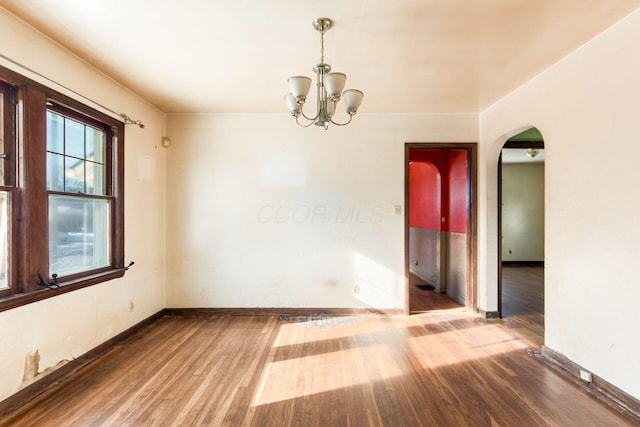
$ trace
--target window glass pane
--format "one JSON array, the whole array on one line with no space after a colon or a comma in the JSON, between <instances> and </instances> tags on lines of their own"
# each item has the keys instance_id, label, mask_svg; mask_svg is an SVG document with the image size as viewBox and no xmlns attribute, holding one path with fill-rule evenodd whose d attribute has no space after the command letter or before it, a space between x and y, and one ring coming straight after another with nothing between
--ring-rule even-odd
<instances>
[{"instance_id":1,"label":"window glass pane","mask_svg":"<svg viewBox=\"0 0 640 427\"><path fill-rule=\"evenodd\" d=\"M76 193L80 192L85 193L85 161L74 158L65 156L65 192Z\"/></svg>"},{"instance_id":2,"label":"window glass pane","mask_svg":"<svg viewBox=\"0 0 640 427\"><path fill-rule=\"evenodd\" d=\"M109 201L51 195L49 199L49 252L50 274L57 274L63 276L104 267L109 265Z\"/></svg>"},{"instance_id":3,"label":"window glass pane","mask_svg":"<svg viewBox=\"0 0 640 427\"><path fill-rule=\"evenodd\" d=\"M8 274L9 274L8 268L9 264L9 232L8 227L9 223L8 219L9 211L9 193L4 191L0 191L0 289L5 289L10 286Z\"/></svg>"},{"instance_id":4,"label":"window glass pane","mask_svg":"<svg viewBox=\"0 0 640 427\"><path fill-rule=\"evenodd\" d=\"M86 170L86 193L94 195L104 195L103 178L103 165L91 162L85 162Z\"/></svg>"},{"instance_id":5,"label":"window glass pane","mask_svg":"<svg viewBox=\"0 0 640 427\"><path fill-rule=\"evenodd\" d=\"M84 124L68 118L65 118L65 133L64 137L65 143L65 155L85 159L85 143L84 139L85 133L84 128L85 128Z\"/></svg>"},{"instance_id":6,"label":"window glass pane","mask_svg":"<svg viewBox=\"0 0 640 427\"><path fill-rule=\"evenodd\" d=\"M63 154L64 152L64 121L63 117L51 111L47 111L46 115L47 121L47 151Z\"/></svg>"},{"instance_id":7,"label":"window glass pane","mask_svg":"<svg viewBox=\"0 0 640 427\"><path fill-rule=\"evenodd\" d=\"M104 132L87 126L86 129L86 159L99 163L103 163L104 138Z\"/></svg>"},{"instance_id":8,"label":"window glass pane","mask_svg":"<svg viewBox=\"0 0 640 427\"><path fill-rule=\"evenodd\" d=\"M47 153L47 191L64 191L64 156L57 154Z\"/></svg>"}]
</instances>

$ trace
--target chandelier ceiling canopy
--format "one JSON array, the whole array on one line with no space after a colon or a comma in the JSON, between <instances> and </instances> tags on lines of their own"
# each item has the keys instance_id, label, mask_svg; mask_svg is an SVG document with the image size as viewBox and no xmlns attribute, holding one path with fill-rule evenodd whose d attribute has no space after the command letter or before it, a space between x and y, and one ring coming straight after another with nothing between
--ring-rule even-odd
<instances>
[{"instance_id":1,"label":"chandelier ceiling canopy","mask_svg":"<svg viewBox=\"0 0 640 427\"><path fill-rule=\"evenodd\" d=\"M291 92L284 97L291 114L295 118L298 125L307 127L313 124L327 128L331 124L342 126L349 124L362 102L364 95L362 91L355 89L343 90L346 82L346 74L337 72L331 72L331 66L324 62L324 33L333 27L333 21L328 18L319 18L313 21L313 26L321 35L320 62L312 68L316 75L316 82L317 93L316 102L317 110L314 116L308 116L302 111L311 86L311 78L304 76L292 76L287 81ZM348 122L340 123L333 120L337 104L343 98L348 118ZM306 124L301 118L306 119Z\"/></svg>"}]
</instances>

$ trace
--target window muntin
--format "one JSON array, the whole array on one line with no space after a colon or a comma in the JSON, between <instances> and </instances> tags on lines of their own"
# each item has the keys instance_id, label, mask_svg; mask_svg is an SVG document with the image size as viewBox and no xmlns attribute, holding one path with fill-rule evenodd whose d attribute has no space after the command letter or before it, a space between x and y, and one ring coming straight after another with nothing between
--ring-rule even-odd
<instances>
[{"instance_id":1,"label":"window muntin","mask_svg":"<svg viewBox=\"0 0 640 427\"><path fill-rule=\"evenodd\" d=\"M49 109L47 113L47 190L52 191L100 195L105 195L104 177L105 171L105 131L65 116Z\"/></svg>"}]
</instances>

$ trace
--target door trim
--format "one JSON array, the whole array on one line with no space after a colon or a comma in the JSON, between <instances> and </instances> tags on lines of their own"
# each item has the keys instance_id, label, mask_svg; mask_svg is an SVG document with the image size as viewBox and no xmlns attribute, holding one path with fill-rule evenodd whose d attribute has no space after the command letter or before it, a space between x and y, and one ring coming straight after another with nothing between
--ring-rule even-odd
<instances>
[{"instance_id":1,"label":"door trim","mask_svg":"<svg viewBox=\"0 0 640 427\"><path fill-rule=\"evenodd\" d=\"M417 149L448 150L465 150L467 154L467 235L468 241L466 253L467 270L466 296L465 301L467 310L477 313L477 192L477 143L428 143L406 142L405 147L405 152L404 219L405 297L405 314L410 314L409 305L409 271L410 267L409 246L409 214L410 210L409 203L409 171L410 151Z\"/></svg>"}]
</instances>

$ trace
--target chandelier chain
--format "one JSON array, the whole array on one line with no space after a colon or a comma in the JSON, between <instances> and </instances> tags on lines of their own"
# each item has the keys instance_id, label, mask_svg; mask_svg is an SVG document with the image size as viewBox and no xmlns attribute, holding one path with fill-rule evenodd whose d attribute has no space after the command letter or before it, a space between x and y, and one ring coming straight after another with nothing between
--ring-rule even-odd
<instances>
[{"instance_id":1,"label":"chandelier chain","mask_svg":"<svg viewBox=\"0 0 640 427\"><path fill-rule=\"evenodd\" d=\"M324 63L324 37L325 29L323 24L321 27L321 59L320 63Z\"/></svg>"}]
</instances>

